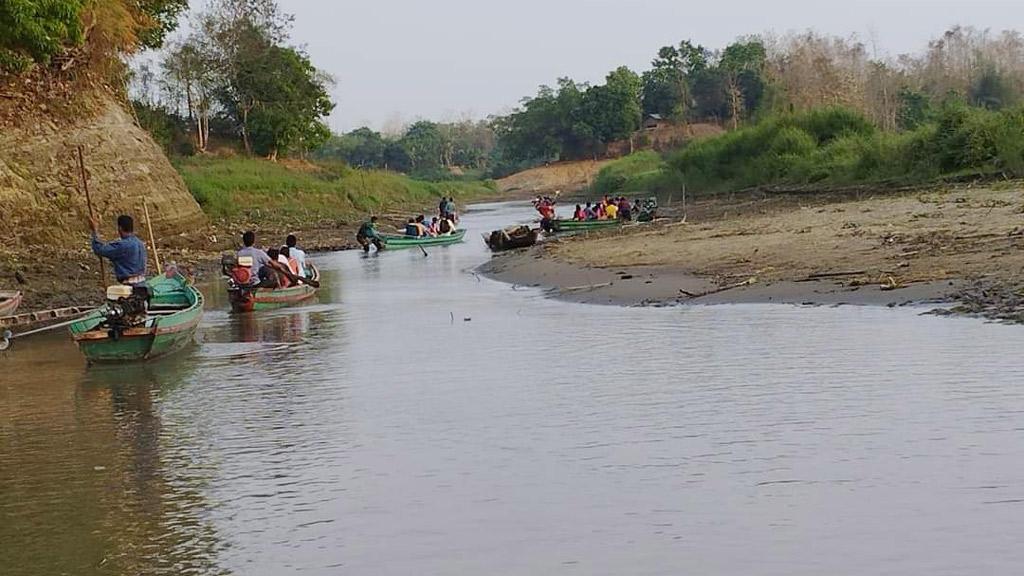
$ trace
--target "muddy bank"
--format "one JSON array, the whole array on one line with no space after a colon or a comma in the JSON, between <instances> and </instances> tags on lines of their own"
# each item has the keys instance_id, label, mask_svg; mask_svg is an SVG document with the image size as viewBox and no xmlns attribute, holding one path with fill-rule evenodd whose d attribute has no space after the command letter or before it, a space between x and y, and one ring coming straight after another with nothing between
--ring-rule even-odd
<instances>
[{"instance_id":1,"label":"muddy bank","mask_svg":"<svg viewBox=\"0 0 1024 576\"><path fill-rule=\"evenodd\" d=\"M869 285L850 285L838 280L823 278L788 281L761 282L753 278L727 285L720 285L710 278L702 277L682 269L663 266L590 267L563 261L551 256L542 246L531 250L497 256L480 268L481 272L490 277L516 286L529 286L544 289L553 297L581 303L634 306L658 306L678 304L713 304L768 303L803 305L874 305L893 306L950 303L965 284L961 281L945 280L918 283L894 288L879 284Z\"/></svg>"},{"instance_id":2,"label":"muddy bank","mask_svg":"<svg viewBox=\"0 0 1024 576\"><path fill-rule=\"evenodd\" d=\"M985 187L958 186L939 189L879 193L868 190L831 194L741 194L702 199L683 210L678 204L664 211L665 218L658 223L586 236L559 239L529 252L498 257L484 267L484 272L508 283L546 287L559 297L586 302L635 305L654 304L767 302L801 304L866 304L890 306L919 303L960 303L958 311L1011 321L1024 310L1020 296L1024 282L1024 193L1020 181Z\"/></svg>"}]
</instances>

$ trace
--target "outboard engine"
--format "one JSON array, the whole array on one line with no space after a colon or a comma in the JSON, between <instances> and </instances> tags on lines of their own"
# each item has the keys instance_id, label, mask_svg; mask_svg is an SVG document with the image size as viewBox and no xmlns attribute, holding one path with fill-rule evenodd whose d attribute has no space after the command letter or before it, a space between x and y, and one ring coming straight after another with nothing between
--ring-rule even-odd
<instances>
[{"instance_id":1,"label":"outboard engine","mask_svg":"<svg viewBox=\"0 0 1024 576\"><path fill-rule=\"evenodd\" d=\"M149 287L144 285L116 285L106 288L107 305L103 312L106 324L109 328L109 334L112 339L118 339L125 330L145 323L151 294Z\"/></svg>"},{"instance_id":2,"label":"outboard engine","mask_svg":"<svg viewBox=\"0 0 1024 576\"><path fill-rule=\"evenodd\" d=\"M251 268L253 264L253 260L251 256L245 256L239 257L233 254L224 254L222 257L222 274L228 278L229 290L237 290L251 286L253 281Z\"/></svg>"}]
</instances>

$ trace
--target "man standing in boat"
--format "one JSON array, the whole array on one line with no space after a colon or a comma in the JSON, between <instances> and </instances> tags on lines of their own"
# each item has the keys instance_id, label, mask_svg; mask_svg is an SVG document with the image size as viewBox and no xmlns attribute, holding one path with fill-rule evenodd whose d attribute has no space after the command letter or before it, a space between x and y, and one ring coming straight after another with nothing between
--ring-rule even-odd
<instances>
[{"instance_id":1,"label":"man standing in boat","mask_svg":"<svg viewBox=\"0 0 1024 576\"><path fill-rule=\"evenodd\" d=\"M99 222L94 218L90 218L91 230L91 241L92 251L100 257L109 259L112 264L115 277L119 283L129 285L139 284L145 282L147 255L145 244L134 234L134 222L131 216L125 215L119 215L116 220L119 238L108 243L103 243L100 239L98 234Z\"/></svg>"}]
</instances>

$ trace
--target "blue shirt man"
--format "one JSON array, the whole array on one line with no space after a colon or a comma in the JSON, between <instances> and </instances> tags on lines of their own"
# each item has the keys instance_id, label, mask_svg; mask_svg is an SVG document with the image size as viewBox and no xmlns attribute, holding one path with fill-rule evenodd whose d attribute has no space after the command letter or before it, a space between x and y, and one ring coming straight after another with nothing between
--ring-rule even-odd
<instances>
[{"instance_id":1,"label":"blue shirt man","mask_svg":"<svg viewBox=\"0 0 1024 576\"><path fill-rule=\"evenodd\" d=\"M119 239L105 244L100 240L97 231L99 222L91 220L92 228L91 246L94 253L111 261L117 281L124 284L137 284L145 281L147 254L145 245L134 233L134 223L132 218L126 215L122 215L117 218Z\"/></svg>"}]
</instances>

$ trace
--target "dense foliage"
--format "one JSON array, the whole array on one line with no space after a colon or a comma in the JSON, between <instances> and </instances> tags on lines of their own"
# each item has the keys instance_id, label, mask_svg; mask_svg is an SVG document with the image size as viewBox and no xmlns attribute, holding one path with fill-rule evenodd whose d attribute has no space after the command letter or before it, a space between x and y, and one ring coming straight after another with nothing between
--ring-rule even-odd
<instances>
[{"instance_id":1,"label":"dense foliage","mask_svg":"<svg viewBox=\"0 0 1024 576\"><path fill-rule=\"evenodd\" d=\"M344 134L332 136L325 144L314 153L314 157L323 160L341 160L352 166L364 168L383 169L410 173L422 178L441 179L453 179L456 169L471 176L479 176L489 170L494 152L494 134L488 122L465 121L450 123L436 123L428 121L417 121L404 130L400 136L389 137L365 127Z\"/></svg>"},{"instance_id":2,"label":"dense foliage","mask_svg":"<svg viewBox=\"0 0 1024 576\"><path fill-rule=\"evenodd\" d=\"M187 8L187 0L2 0L0 4L0 72L23 72L35 64L46 64L69 49L86 43L91 49L94 65L102 66L141 47L154 48L162 44L166 35L176 27L179 15Z\"/></svg>"},{"instance_id":3,"label":"dense foliage","mask_svg":"<svg viewBox=\"0 0 1024 576\"><path fill-rule=\"evenodd\" d=\"M213 134L227 140L237 138L246 151L275 159L280 155L303 154L322 145L331 135L323 119L335 108L327 91L333 80L315 67L305 53L287 44L292 17L281 13L274 0L213 0L197 19L198 25L191 35L172 44L163 55L159 76L142 67L136 74L137 107L163 113L163 120L156 114L147 114L145 119L160 123L144 125L154 132L169 124L182 127L191 138L193 151L206 152Z\"/></svg>"},{"instance_id":4,"label":"dense foliage","mask_svg":"<svg viewBox=\"0 0 1024 576\"><path fill-rule=\"evenodd\" d=\"M664 160L652 152L637 153L605 166L594 182L600 193L673 192L685 184L690 191L698 193L737 190L760 186L837 186L855 184L920 184L943 178L980 177L1024 177L1024 106L994 111L953 100L928 112L914 129L897 132L881 130L859 113L845 108L823 108L801 113L772 115L755 124L717 137L692 142Z\"/></svg>"}]
</instances>

